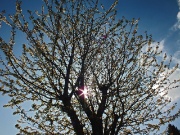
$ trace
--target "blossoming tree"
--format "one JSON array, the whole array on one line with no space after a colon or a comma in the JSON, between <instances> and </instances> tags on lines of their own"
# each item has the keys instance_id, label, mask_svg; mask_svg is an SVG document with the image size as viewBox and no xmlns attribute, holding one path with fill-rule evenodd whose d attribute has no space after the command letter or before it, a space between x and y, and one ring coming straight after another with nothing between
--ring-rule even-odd
<instances>
[{"instance_id":1,"label":"blossoming tree","mask_svg":"<svg viewBox=\"0 0 180 135\"><path fill-rule=\"evenodd\" d=\"M3 53L1 58L0 81L0 90L2 94L6 94L12 99L4 107L16 107L14 114L19 114L21 117L16 125L20 133L36 133L59 134L73 134L82 135L86 134L99 135L140 134L144 134L159 130L160 126L168 122L173 120L179 116L180 110L173 114L171 112L175 107L175 105L169 106L170 100L167 95L168 91L178 86L179 80L168 80L169 77L179 66L171 67L171 58L167 63L167 55L163 56L158 43L154 46L155 42L153 41L152 36L147 34L141 35L137 34L138 20L133 19L129 21L124 18L118 20L116 13L117 0L107 9L101 5L98 0L45 0L43 5L41 11L33 11L27 10L29 19L22 14L27 11L21 9L21 1L16 0L16 12L7 19L4 11L0 15L0 22L8 25L11 29L11 35L9 43L0 37L0 48ZM13 51L16 45L16 31L21 31L26 37L26 41L22 46L22 52L20 56Z\"/></svg>"}]
</instances>

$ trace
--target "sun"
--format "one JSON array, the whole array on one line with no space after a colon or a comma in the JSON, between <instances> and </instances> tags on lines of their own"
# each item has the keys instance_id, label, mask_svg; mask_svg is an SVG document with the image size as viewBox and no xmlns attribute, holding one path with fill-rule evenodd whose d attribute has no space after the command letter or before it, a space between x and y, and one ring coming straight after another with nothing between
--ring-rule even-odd
<instances>
[{"instance_id":1,"label":"sun","mask_svg":"<svg viewBox=\"0 0 180 135\"><path fill-rule=\"evenodd\" d=\"M84 87L83 87L79 89L81 92L80 96L85 96L83 97L87 98L89 94L88 89L85 85Z\"/></svg>"}]
</instances>

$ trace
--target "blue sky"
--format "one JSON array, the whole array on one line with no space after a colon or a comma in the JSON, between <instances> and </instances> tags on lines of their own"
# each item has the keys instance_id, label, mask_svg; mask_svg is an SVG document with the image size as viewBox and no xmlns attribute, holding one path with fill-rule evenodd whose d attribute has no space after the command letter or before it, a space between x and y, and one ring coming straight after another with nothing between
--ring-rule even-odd
<instances>
[{"instance_id":1,"label":"blue sky","mask_svg":"<svg viewBox=\"0 0 180 135\"><path fill-rule=\"evenodd\" d=\"M154 39L160 43L162 50L168 54L168 55L172 55L174 63L180 63L180 0L120 0L117 8L118 10L118 15L120 19L124 15L127 19L136 18L140 18L139 27L139 32L148 31L149 34L152 34ZM2 108L3 104L4 104L8 101L8 97L2 97L0 94L0 134L5 135L14 135L17 131L14 126L16 121L17 117L12 115L12 110L9 108ZM7 14L12 14L15 9L15 1L0 0L0 11L4 9L6 10ZM36 9L41 8L40 3L43 1L39 0L27 0L23 2L23 10L32 9ZM169 97L171 97L174 102L178 102L178 106L180 109L180 89L177 89L169 92ZM0 30L0 36L7 38L9 34L7 29L3 28L4 24ZM180 129L180 118L172 123ZM171 79L177 78L180 74L180 68L172 77ZM100 0L106 6L110 5L110 0ZM22 37L17 40L22 40Z\"/></svg>"}]
</instances>

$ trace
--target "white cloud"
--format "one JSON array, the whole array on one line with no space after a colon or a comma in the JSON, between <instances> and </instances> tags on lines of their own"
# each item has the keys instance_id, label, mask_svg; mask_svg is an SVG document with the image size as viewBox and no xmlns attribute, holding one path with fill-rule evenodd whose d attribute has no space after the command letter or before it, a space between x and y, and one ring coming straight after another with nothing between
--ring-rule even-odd
<instances>
[{"instance_id":1,"label":"white cloud","mask_svg":"<svg viewBox=\"0 0 180 135\"><path fill-rule=\"evenodd\" d=\"M172 99L172 101L176 101L180 99L180 87L178 87L173 89L172 89L168 91L168 95L166 95ZM179 63L180 65L180 51L178 51L180 50L176 51L172 57L172 64L175 65ZM179 80L180 78L180 67L178 68L177 68L175 72L169 77L170 81L177 80ZM180 86L180 82L179 82L176 84Z\"/></svg>"},{"instance_id":2,"label":"white cloud","mask_svg":"<svg viewBox=\"0 0 180 135\"><path fill-rule=\"evenodd\" d=\"M179 10L180 8L180 0L178 0Z\"/></svg>"},{"instance_id":3,"label":"white cloud","mask_svg":"<svg viewBox=\"0 0 180 135\"><path fill-rule=\"evenodd\" d=\"M177 30L180 29L180 12L178 12L177 17L177 22L174 24L173 29L173 30Z\"/></svg>"},{"instance_id":4,"label":"white cloud","mask_svg":"<svg viewBox=\"0 0 180 135\"><path fill-rule=\"evenodd\" d=\"M169 97L173 100L171 101L175 101L179 99L180 97L180 87L172 89L171 88L168 92L168 97ZM179 78L180 72L180 68L178 68L170 77L169 79L172 81L174 80L178 80ZM180 85L180 82L178 82L177 85Z\"/></svg>"},{"instance_id":5,"label":"white cloud","mask_svg":"<svg viewBox=\"0 0 180 135\"><path fill-rule=\"evenodd\" d=\"M180 0L177 0L179 8L179 12L177 14L177 21L174 25L172 29L175 30L176 30L180 29Z\"/></svg>"},{"instance_id":6,"label":"white cloud","mask_svg":"<svg viewBox=\"0 0 180 135\"><path fill-rule=\"evenodd\" d=\"M180 51L176 51L173 56L172 59L173 57L172 61L173 59L173 63L180 63Z\"/></svg>"},{"instance_id":7,"label":"white cloud","mask_svg":"<svg viewBox=\"0 0 180 135\"><path fill-rule=\"evenodd\" d=\"M163 51L164 53L164 46L165 40L164 39L160 41L159 44L156 42L151 43L150 47L152 47L152 50L155 51L157 46L158 46L158 51ZM143 53L148 51L149 46L144 46L142 49L142 51Z\"/></svg>"},{"instance_id":8,"label":"white cloud","mask_svg":"<svg viewBox=\"0 0 180 135\"><path fill-rule=\"evenodd\" d=\"M171 55L168 55L168 51L167 53L165 45L166 39L164 39L160 41L158 46L159 48L158 49L159 53L161 50L162 52L160 55L161 58L163 58L166 53L167 55L166 61L167 60L168 61L170 57L169 56ZM154 51L156 50L157 43L153 43L151 46Z\"/></svg>"},{"instance_id":9,"label":"white cloud","mask_svg":"<svg viewBox=\"0 0 180 135\"><path fill-rule=\"evenodd\" d=\"M168 90L168 92L167 97L171 98L172 101L176 101L180 99L180 87L176 88L175 88ZM170 55L166 50L165 43L166 39L163 39L159 44L159 50L163 52L163 53L159 56L163 58L165 53L167 54L167 61L168 63L170 59ZM178 68L177 69L172 75L171 73L171 75L168 79L171 81L169 82L173 82L175 80L179 80L180 78L180 67ZM180 51L178 51L180 50L176 51L172 57L172 65L177 65L175 64L180 63ZM154 43L153 42L152 47L155 51L155 47L158 45ZM176 83L180 86L180 82ZM174 67L170 68L170 70L174 69L172 68ZM169 84L165 85L168 86L168 85ZM175 86L174 84L173 86Z\"/></svg>"},{"instance_id":10,"label":"white cloud","mask_svg":"<svg viewBox=\"0 0 180 135\"><path fill-rule=\"evenodd\" d=\"M177 17L178 20L180 20L180 12L178 12Z\"/></svg>"},{"instance_id":11,"label":"white cloud","mask_svg":"<svg viewBox=\"0 0 180 135\"><path fill-rule=\"evenodd\" d=\"M161 40L159 44L159 50L162 51L164 50L164 43L165 43L165 39ZM155 47L155 46L154 46ZM155 48L154 49L155 49Z\"/></svg>"}]
</instances>

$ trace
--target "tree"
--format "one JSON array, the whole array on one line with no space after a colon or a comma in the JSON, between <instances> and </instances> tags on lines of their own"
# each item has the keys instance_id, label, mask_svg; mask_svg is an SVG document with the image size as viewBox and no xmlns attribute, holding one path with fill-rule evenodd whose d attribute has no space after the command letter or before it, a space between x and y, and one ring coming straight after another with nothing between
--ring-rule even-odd
<instances>
[{"instance_id":1,"label":"tree","mask_svg":"<svg viewBox=\"0 0 180 135\"><path fill-rule=\"evenodd\" d=\"M134 134L144 134L158 130L162 124L175 120L179 115L180 110L173 114L171 112L175 108L176 104L169 107L170 99L166 96L168 90L178 87L179 80L168 80L169 77L179 66L171 67L171 59L168 60L166 54L162 58L162 53L159 49L159 44L154 42L151 35L145 34L141 35L137 34L138 20L128 20L124 17L118 21L116 9L117 0L107 9L99 4L99 0L45 0L41 12L28 10L29 15L29 19L23 15L23 11L21 7L21 1L17 0L16 5L16 12L8 20L5 16L5 12L1 13L0 21L7 24L12 28L9 43L0 38L0 47L4 54L5 60L2 56L0 74L1 78L0 83L2 94L7 94L11 99L4 107L16 107L14 114L19 114L21 118L16 126L21 133L73 134L82 135L86 134L101 135ZM22 52L21 56L17 56L12 50L16 45L16 31L20 31L25 34L27 38L27 42L22 45ZM23 104L28 102L29 108Z\"/></svg>"},{"instance_id":2,"label":"tree","mask_svg":"<svg viewBox=\"0 0 180 135\"><path fill-rule=\"evenodd\" d=\"M168 134L169 135L180 135L180 130L176 129L178 128L173 125L169 124L168 127L168 132L167 130Z\"/></svg>"}]
</instances>

